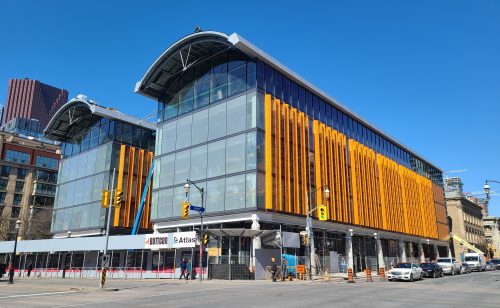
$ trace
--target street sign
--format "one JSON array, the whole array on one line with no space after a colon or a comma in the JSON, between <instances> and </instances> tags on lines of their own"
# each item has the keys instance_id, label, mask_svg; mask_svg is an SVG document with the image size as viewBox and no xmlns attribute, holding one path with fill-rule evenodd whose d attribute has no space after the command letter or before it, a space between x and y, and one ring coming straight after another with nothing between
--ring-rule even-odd
<instances>
[{"instance_id":1,"label":"street sign","mask_svg":"<svg viewBox=\"0 0 500 308\"><path fill-rule=\"evenodd\" d=\"M104 255L101 257L102 263L102 267L108 267L109 265L109 259L110 261L109 255Z\"/></svg>"},{"instance_id":2,"label":"street sign","mask_svg":"<svg viewBox=\"0 0 500 308\"><path fill-rule=\"evenodd\" d=\"M205 208L193 205L190 205L190 210L197 211L201 213L205 212Z\"/></svg>"}]
</instances>

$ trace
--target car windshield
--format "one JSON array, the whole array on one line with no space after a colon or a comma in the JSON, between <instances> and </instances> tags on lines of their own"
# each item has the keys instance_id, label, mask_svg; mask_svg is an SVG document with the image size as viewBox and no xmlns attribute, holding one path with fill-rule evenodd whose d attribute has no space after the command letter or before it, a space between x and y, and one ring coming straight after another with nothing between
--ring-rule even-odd
<instances>
[{"instance_id":1,"label":"car windshield","mask_svg":"<svg viewBox=\"0 0 500 308\"><path fill-rule=\"evenodd\" d=\"M433 268L433 265L435 264L431 263L422 263L421 262L420 267L425 269L428 268Z\"/></svg>"},{"instance_id":2,"label":"car windshield","mask_svg":"<svg viewBox=\"0 0 500 308\"><path fill-rule=\"evenodd\" d=\"M466 256L465 259L466 263L468 261L478 261L478 257L476 256Z\"/></svg>"},{"instance_id":3,"label":"car windshield","mask_svg":"<svg viewBox=\"0 0 500 308\"><path fill-rule=\"evenodd\" d=\"M438 261L436 262L447 263L452 263L451 259L447 258L440 258L436 260Z\"/></svg>"},{"instance_id":4,"label":"car windshield","mask_svg":"<svg viewBox=\"0 0 500 308\"><path fill-rule=\"evenodd\" d=\"M395 268L407 268L407 269L411 268L411 263L397 263L395 266Z\"/></svg>"}]
</instances>

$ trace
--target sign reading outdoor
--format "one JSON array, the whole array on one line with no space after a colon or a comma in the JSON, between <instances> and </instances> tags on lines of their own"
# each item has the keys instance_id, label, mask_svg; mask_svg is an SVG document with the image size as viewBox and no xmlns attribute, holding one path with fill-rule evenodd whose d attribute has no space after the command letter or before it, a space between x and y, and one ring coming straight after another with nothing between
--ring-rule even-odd
<instances>
[{"instance_id":1,"label":"sign reading outdoor","mask_svg":"<svg viewBox=\"0 0 500 308\"><path fill-rule=\"evenodd\" d=\"M154 234L146 234L145 237L145 248L148 249L154 249L152 250L171 248L169 247L168 246L168 241L169 233L158 233Z\"/></svg>"}]
</instances>

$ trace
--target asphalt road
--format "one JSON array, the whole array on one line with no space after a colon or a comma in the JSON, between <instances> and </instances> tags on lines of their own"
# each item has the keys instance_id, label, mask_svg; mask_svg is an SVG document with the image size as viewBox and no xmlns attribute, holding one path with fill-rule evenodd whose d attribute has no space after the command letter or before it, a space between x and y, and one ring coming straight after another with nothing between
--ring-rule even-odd
<instances>
[{"instance_id":1,"label":"asphalt road","mask_svg":"<svg viewBox=\"0 0 500 308\"><path fill-rule=\"evenodd\" d=\"M194 281L187 282L176 280L108 280L108 288L117 290L104 292L97 289L98 280L76 279L24 279L16 280L14 285L9 285L4 277L0 282L0 307L178 307L305 307L309 306L318 307L334 306L339 307L395 307L408 306L435 307L500 307L500 271L493 271L419 281L413 282L383 282L376 278L372 284L359 278L353 285L339 280L306 282L299 281L274 283L267 281Z\"/></svg>"}]
</instances>

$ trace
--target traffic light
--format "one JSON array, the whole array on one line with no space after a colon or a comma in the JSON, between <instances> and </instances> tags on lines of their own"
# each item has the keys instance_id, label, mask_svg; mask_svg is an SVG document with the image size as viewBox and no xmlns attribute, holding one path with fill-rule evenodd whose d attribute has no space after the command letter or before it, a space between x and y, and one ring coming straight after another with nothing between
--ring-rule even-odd
<instances>
[{"instance_id":1,"label":"traffic light","mask_svg":"<svg viewBox=\"0 0 500 308\"><path fill-rule=\"evenodd\" d=\"M123 197L123 192L121 190L117 189L115 192L115 203L114 203L116 207L120 207L123 202L124 202Z\"/></svg>"},{"instance_id":2,"label":"traffic light","mask_svg":"<svg viewBox=\"0 0 500 308\"><path fill-rule=\"evenodd\" d=\"M301 232L300 237L300 242L301 246L308 246L308 237L306 233L302 234Z\"/></svg>"},{"instance_id":3,"label":"traffic light","mask_svg":"<svg viewBox=\"0 0 500 308\"><path fill-rule=\"evenodd\" d=\"M320 221L323 221L327 220L328 217L327 212L327 206L323 205L319 205L318 208L318 217Z\"/></svg>"},{"instance_id":4,"label":"traffic light","mask_svg":"<svg viewBox=\"0 0 500 308\"><path fill-rule=\"evenodd\" d=\"M110 196L110 192L107 190L102 190L101 201L101 207L103 208L107 208L109 206Z\"/></svg>"},{"instance_id":5,"label":"traffic light","mask_svg":"<svg viewBox=\"0 0 500 308\"><path fill-rule=\"evenodd\" d=\"M184 201L182 205L182 211L181 213L182 219L188 219L189 217L189 207L190 205L188 201Z\"/></svg>"},{"instance_id":6,"label":"traffic light","mask_svg":"<svg viewBox=\"0 0 500 308\"><path fill-rule=\"evenodd\" d=\"M203 237L202 241L204 246L206 246L209 242L209 235L208 233L204 233L203 236Z\"/></svg>"}]
</instances>

